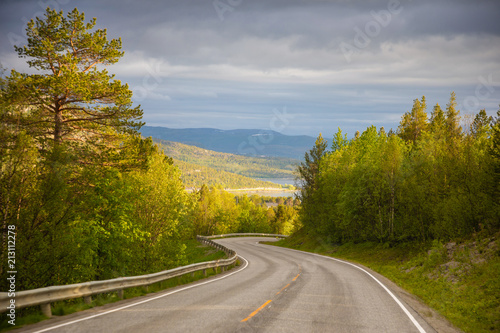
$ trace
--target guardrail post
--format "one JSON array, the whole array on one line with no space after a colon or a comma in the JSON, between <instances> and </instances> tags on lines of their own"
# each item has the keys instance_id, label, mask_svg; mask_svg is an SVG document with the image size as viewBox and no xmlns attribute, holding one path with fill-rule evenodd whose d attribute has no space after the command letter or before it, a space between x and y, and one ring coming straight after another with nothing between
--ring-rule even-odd
<instances>
[{"instance_id":1,"label":"guardrail post","mask_svg":"<svg viewBox=\"0 0 500 333\"><path fill-rule=\"evenodd\" d=\"M203 269L203 273L206 278L207 276L207 270L205 269Z\"/></svg>"},{"instance_id":2,"label":"guardrail post","mask_svg":"<svg viewBox=\"0 0 500 333\"><path fill-rule=\"evenodd\" d=\"M53 317L52 316L51 308L51 304L49 303L45 303L47 304L41 304L40 307L43 314L44 315L49 318Z\"/></svg>"},{"instance_id":3,"label":"guardrail post","mask_svg":"<svg viewBox=\"0 0 500 333\"><path fill-rule=\"evenodd\" d=\"M92 303L92 297L90 296L85 296L84 298L83 296L84 303L88 305Z\"/></svg>"},{"instance_id":4,"label":"guardrail post","mask_svg":"<svg viewBox=\"0 0 500 333\"><path fill-rule=\"evenodd\" d=\"M125 298L124 297L124 290L122 289L117 291L117 296L121 299Z\"/></svg>"}]
</instances>

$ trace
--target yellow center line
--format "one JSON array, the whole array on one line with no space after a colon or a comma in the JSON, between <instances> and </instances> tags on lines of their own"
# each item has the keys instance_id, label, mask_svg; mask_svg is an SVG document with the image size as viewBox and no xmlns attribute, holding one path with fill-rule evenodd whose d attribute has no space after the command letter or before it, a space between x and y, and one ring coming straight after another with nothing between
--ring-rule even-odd
<instances>
[{"instance_id":1,"label":"yellow center line","mask_svg":"<svg viewBox=\"0 0 500 333\"><path fill-rule=\"evenodd\" d=\"M247 317L245 319L241 320L241 322L245 322L247 321L254 316L263 309L270 303L273 301L271 300L269 300L266 302L253 312ZM297 279L300 275L302 271L302 269L299 264L299 274L298 274L293 278L293 282L297 280ZM280 294L283 290L290 286L290 283L285 286L278 292L277 291L276 295Z\"/></svg>"},{"instance_id":2,"label":"yellow center line","mask_svg":"<svg viewBox=\"0 0 500 333\"><path fill-rule=\"evenodd\" d=\"M280 294L283 290L290 286L290 284L287 284L286 286L282 288L279 292L276 293L276 295Z\"/></svg>"},{"instance_id":3,"label":"yellow center line","mask_svg":"<svg viewBox=\"0 0 500 333\"><path fill-rule=\"evenodd\" d=\"M256 310L250 314L247 318L244 319L240 322L245 322L254 316L260 311L265 308L268 304L272 302L272 300L269 300L266 302Z\"/></svg>"}]
</instances>

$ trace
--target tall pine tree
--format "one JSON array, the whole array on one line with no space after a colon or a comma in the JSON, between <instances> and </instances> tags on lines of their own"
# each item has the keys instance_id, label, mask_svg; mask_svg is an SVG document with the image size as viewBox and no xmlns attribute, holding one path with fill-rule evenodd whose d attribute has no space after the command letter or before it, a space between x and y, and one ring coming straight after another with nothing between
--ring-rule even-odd
<instances>
[{"instance_id":1,"label":"tall pine tree","mask_svg":"<svg viewBox=\"0 0 500 333\"><path fill-rule=\"evenodd\" d=\"M44 18L37 18L29 22L26 30L28 42L26 46L15 46L18 56L27 59L29 66L37 70L38 74L25 74L13 70L7 79L5 96L10 104L16 106L15 110L8 114L7 122L34 137L44 152L63 144L68 151L74 153L81 162L88 163L97 158L108 160L113 152L122 145L124 133L135 133L141 126L142 111L139 106L132 107L132 94L127 84L123 84L101 67L115 63L123 56L120 39L107 40L106 29L94 29L96 22L95 18L85 23L84 13L80 13L76 8L65 16L60 12L47 8Z\"/></svg>"},{"instance_id":2,"label":"tall pine tree","mask_svg":"<svg viewBox=\"0 0 500 333\"><path fill-rule=\"evenodd\" d=\"M423 95L421 100L417 99L414 100L414 103L411 111L404 114L401 121L398 129L398 133L401 138L406 141L410 141L414 143L418 140L423 132L427 130L428 124L426 109L427 107L425 97Z\"/></svg>"},{"instance_id":3,"label":"tall pine tree","mask_svg":"<svg viewBox=\"0 0 500 333\"><path fill-rule=\"evenodd\" d=\"M457 108L456 96L455 92L452 92L450 98L449 102L446 109L446 118L447 138L451 141L458 139L462 134L462 128L460 125L460 112Z\"/></svg>"}]
</instances>

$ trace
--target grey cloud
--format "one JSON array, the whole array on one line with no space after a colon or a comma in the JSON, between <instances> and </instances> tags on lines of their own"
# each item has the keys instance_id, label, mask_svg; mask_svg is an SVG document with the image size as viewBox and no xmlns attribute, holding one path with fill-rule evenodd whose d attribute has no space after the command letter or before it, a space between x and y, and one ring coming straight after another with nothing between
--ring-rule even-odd
<instances>
[{"instance_id":1,"label":"grey cloud","mask_svg":"<svg viewBox=\"0 0 500 333\"><path fill-rule=\"evenodd\" d=\"M456 90L460 104L469 96L474 97L479 78L494 74L494 82L500 82L500 21L498 15L500 4L499 0L458 0L432 1L400 0L400 9L386 24L378 23L380 31L369 36L369 42L349 58L341 51L341 42L354 46L358 29L367 34L366 27L375 27L376 17L372 14L386 11L391 0L352 1L344 0L243 0L220 18L211 0L124 1L120 0L55 0L66 12L77 6L88 18L96 17L99 27L107 28L109 38L121 37L126 55L119 64L109 69L139 93L147 86L150 91L143 92L144 119L150 124L181 127L219 127L227 129L239 127L267 127L273 108L286 107L297 116L284 131L316 135L320 131L333 134L339 126L351 134L373 123L395 129L401 114L410 109L413 99L426 95L430 104L446 105L450 91ZM23 60L16 61L12 46L7 37L9 32L21 35L25 27L22 17L30 18L43 10L36 0L3 0L0 5L0 56L2 62L18 66ZM490 115L500 102L500 87L496 86L488 98L478 99L477 108L487 107ZM154 74L159 78L155 86L145 85L151 74L147 66L156 68ZM246 117L245 121L237 121L238 117Z\"/></svg>"}]
</instances>

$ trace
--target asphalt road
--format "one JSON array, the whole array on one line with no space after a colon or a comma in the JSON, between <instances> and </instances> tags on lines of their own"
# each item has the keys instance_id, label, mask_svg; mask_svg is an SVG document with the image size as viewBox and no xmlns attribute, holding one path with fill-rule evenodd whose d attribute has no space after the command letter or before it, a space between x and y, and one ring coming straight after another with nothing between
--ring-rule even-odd
<instances>
[{"instance_id":1,"label":"asphalt road","mask_svg":"<svg viewBox=\"0 0 500 333\"><path fill-rule=\"evenodd\" d=\"M224 238L217 242L237 251L242 258L242 265L224 274L183 286L131 300L127 300L60 318L54 318L20 330L26 332L234 332L430 332L435 332L418 313L401 300L372 274L351 264L326 257L257 243L264 238Z\"/></svg>"}]
</instances>

